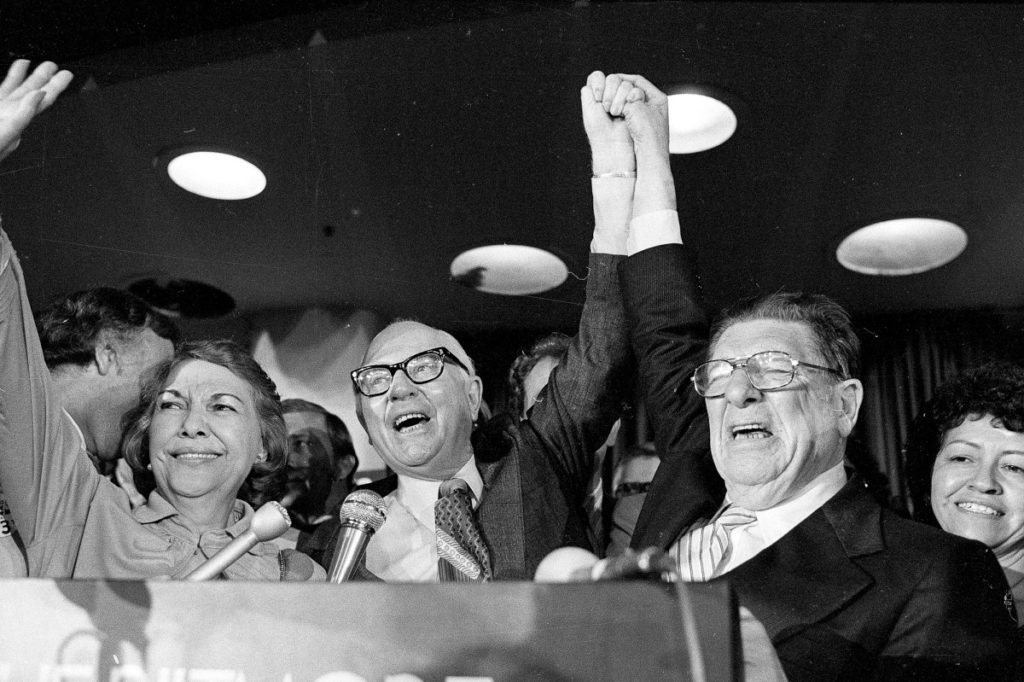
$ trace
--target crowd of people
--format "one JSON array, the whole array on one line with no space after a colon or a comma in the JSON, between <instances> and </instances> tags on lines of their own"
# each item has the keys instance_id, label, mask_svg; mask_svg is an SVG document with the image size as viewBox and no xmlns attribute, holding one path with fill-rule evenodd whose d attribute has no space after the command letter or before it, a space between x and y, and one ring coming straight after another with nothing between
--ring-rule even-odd
<instances>
[{"instance_id":1,"label":"crowd of people","mask_svg":"<svg viewBox=\"0 0 1024 682\"><path fill-rule=\"evenodd\" d=\"M1002 363L971 370L939 389L918 420L906 452L915 521L880 505L849 465L846 449L865 395L858 374L859 343L846 310L823 295L783 292L739 302L709 325L697 294L693 254L680 226L668 149L667 96L641 76L593 72L581 90L582 119L592 153L594 224L585 304L575 336L547 338L525 352L510 370L511 413L483 421L483 388L472 359L452 334L417 321L394 321L373 338L351 378L358 420L390 474L364 487L379 495L386 520L370 539L355 577L398 582L530 580L551 551L572 545L600 555L656 548L671 560L677 578L688 581L727 580L756 630L743 630L749 680L1021 679L1019 622L1024 586L1024 369ZM245 348L225 340L182 341L173 323L128 293L105 289L73 294L32 316L21 267L7 234L0 233L0 511L10 509L0 531L0 570L6 576L148 579L186 577L249 528L256 507L276 501L289 509L294 532L278 540L258 543L219 574L233 580L324 580L339 537L339 508L353 487L358 462L344 423L322 407L304 400L281 400L272 381ZM0 158L15 150L23 130L67 88L72 75L47 62L34 69L19 59L0 86ZM653 444L629 457L610 458L616 424L636 384L653 429Z\"/></svg>"}]
</instances>

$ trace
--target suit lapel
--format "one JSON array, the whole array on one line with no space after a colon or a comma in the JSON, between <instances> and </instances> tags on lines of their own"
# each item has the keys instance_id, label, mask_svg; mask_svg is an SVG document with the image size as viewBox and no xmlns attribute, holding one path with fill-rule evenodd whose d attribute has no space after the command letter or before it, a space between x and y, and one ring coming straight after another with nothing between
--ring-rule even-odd
<instances>
[{"instance_id":1,"label":"suit lapel","mask_svg":"<svg viewBox=\"0 0 1024 682\"><path fill-rule=\"evenodd\" d=\"M496 579L507 578L511 575L523 576L525 571L524 520L521 493L518 483L520 477L518 457L509 456L496 461L477 463L484 485L484 491L477 515L482 533L491 555L493 570Z\"/></svg>"},{"instance_id":2,"label":"suit lapel","mask_svg":"<svg viewBox=\"0 0 1024 682\"><path fill-rule=\"evenodd\" d=\"M875 580L852 559L884 549L880 525L880 511L868 495L861 490L862 483L854 478L823 507L815 512L780 540L726 576L738 593L741 602L761 620L776 645L812 624L825 620L871 586Z\"/></svg>"}]
</instances>

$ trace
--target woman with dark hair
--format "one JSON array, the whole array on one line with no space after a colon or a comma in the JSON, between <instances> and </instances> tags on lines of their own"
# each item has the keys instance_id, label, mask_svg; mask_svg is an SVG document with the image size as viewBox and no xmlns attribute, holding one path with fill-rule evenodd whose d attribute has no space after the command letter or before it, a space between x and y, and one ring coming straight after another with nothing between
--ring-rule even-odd
<instances>
[{"instance_id":1,"label":"woman with dark hair","mask_svg":"<svg viewBox=\"0 0 1024 682\"><path fill-rule=\"evenodd\" d=\"M906 448L907 476L913 515L917 520L939 526L948 532L980 541L992 549L1004 570L1017 609L1019 622L1024 623L1024 368L1010 363L994 362L964 372L941 386L914 422Z\"/></svg>"}]
</instances>

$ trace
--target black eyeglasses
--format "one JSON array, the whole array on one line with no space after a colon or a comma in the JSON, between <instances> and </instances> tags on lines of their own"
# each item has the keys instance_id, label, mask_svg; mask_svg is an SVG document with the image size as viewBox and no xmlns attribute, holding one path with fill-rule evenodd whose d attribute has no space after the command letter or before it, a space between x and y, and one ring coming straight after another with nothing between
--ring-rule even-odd
<instances>
[{"instance_id":1,"label":"black eyeglasses","mask_svg":"<svg viewBox=\"0 0 1024 682\"><path fill-rule=\"evenodd\" d=\"M470 369L450 351L443 346L418 353L401 362L388 365L370 365L359 368L351 372L351 378L358 391L364 396L373 397L387 392L391 387L395 373L401 369L414 384L423 384L435 380L442 374L445 362L450 361L469 373Z\"/></svg>"},{"instance_id":2,"label":"black eyeglasses","mask_svg":"<svg viewBox=\"0 0 1024 682\"><path fill-rule=\"evenodd\" d=\"M712 398L724 395L733 372L739 368L743 369L750 383L755 389L763 391L778 390L788 385L793 381L797 367L805 367L829 372L842 377L840 370L800 361L783 351L763 351L744 358L730 359L717 359L706 362L697 367L691 379L696 392L703 397Z\"/></svg>"}]
</instances>

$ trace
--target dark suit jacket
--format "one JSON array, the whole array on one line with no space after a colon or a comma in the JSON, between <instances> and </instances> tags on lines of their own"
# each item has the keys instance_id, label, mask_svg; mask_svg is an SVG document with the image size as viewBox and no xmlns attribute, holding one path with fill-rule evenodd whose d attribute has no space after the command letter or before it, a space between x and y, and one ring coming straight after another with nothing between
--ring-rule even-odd
<instances>
[{"instance_id":1,"label":"dark suit jacket","mask_svg":"<svg viewBox=\"0 0 1024 682\"><path fill-rule=\"evenodd\" d=\"M587 519L583 509L586 485L593 469L593 454L604 442L620 410L632 370L617 267L623 257L595 254L590 257L586 302L581 315L579 331L525 421L494 423L477 430L473 442L476 461L485 486L476 515L491 554L495 580L531 580L542 558L557 547L573 545L591 549ZM338 522L323 525L303 549L327 567L331 559ZM398 480L392 477L369 486L383 495L394 490Z\"/></svg>"},{"instance_id":2,"label":"dark suit jacket","mask_svg":"<svg viewBox=\"0 0 1024 682\"><path fill-rule=\"evenodd\" d=\"M741 602L765 625L790 680L1011 679L1013 624L1002 602L1007 583L992 553L983 545L905 520L877 505L856 476L833 498L776 543L726 575ZM646 250L630 258L622 267L624 296L643 390L662 460L640 516L631 546L669 548L688 526L712 514L724 498L724 487L710 459L707 421L702 402L687 379L706 352L706 331L685 249L677 245ZM657 283L647 275L655 269L662 275Z\"/></svg>"}]
</instances>

